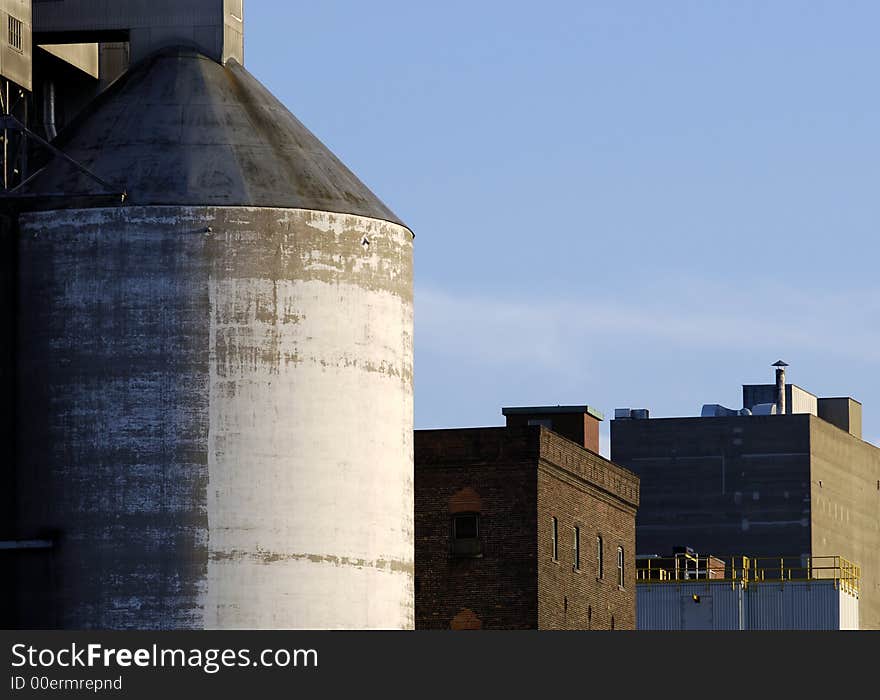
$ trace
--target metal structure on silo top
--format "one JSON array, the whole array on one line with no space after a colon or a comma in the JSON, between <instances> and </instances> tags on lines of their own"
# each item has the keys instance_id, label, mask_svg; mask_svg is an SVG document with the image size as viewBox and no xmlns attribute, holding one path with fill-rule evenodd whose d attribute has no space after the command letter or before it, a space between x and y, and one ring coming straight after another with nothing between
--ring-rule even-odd
<instances>
[{"instance_id":1,"label":"metal structure on silo top","mask_svg":"<svg viewBox=\"0 0 880 700\"><path fill-rule=\"evenodd\" d=\"M413 623L412 381L413 377L412 232L234 58L223 64L190 47L165 47L142 60L83 111L53 142L62 152L22 189L19 200L18 424L17 525L20 537L43 535L52 547L40 556L18 558L13 569L19 597L17 627L122 628L411 628ZM124 204L109 188L126 192Z\"/></svg>"}]
</instances>

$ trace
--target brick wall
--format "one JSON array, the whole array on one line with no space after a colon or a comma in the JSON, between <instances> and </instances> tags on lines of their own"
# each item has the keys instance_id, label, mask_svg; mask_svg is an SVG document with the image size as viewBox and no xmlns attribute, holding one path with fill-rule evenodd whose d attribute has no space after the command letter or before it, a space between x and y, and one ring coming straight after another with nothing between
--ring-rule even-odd
<instances>
[{"instance_id":1,"label":"brick wall","mask_svg":"<svg viewBox=\"0 0 880 700\"><path fill-rule=\"evenodd\" d=\"M535 534L538 442L536 429L511 431L501 428L482 429L415 431L415 562L416 584L415 609L417 629L535 629L537 622L537 587ZM481 554L476 557L451 555L451 518L453 513L479 508Z\"/></svg>"},{"instance_id":2,"label":"brick wall","mask_svg":"<svg viewBox=\"0 0 880 700\"><path fill-rule=\"evenodd\" d=\"M612 629L627 629L635 629L635 516L639 495L638 478L598 456L580 449L568 440L542 428L541 441L541 456L538 473L538 623L540 629ZM624 555L624 586L618 586L617 548L622 546ZM558 561L552 559L552 520L555 516L558 526ZM575 570L574 527L579 529L580 549L580 567ZM597 536L601 536L603 544L603 571L600 579L597 557Z\"/></svg>"},{"instance_id":3,"label":"brick wall","mask_svg":"<svg viewBox=\"0 0 880 700\"><path fill-rule=\"evenodd\" d=\"M415 435L415 505L416 629L609 629L613 615L616 629L635 629L635 510L638 503L639 483L634 475L543 427L418 431ZM456 556L451 553L451 526L453 513L480 512L480 556ZM559 518L559 562L553 562L550 553L550 517ZM578 525L581 533L581 571L573 571L572 528ZM596 533L603 535L605 554L604 578L596 580ZM617 587L617 546L625 547L625 586Z\"/></svg>"},{"instance_id":4,"label":"brick wall","mask_svg":"<svg viewBox=\"0 0 880 700\"><path fill-rule=\"evenodd\" d=\"M554 432L565 437L583 447L597 453L600 453L599 432L599 419L585 412L558 413L554 412L543 412L537 407L533 413L514 413L506 416L506 427L517 428L527 427L530 420L550 420L550 429Z\"/></svg>"}]
</instances>

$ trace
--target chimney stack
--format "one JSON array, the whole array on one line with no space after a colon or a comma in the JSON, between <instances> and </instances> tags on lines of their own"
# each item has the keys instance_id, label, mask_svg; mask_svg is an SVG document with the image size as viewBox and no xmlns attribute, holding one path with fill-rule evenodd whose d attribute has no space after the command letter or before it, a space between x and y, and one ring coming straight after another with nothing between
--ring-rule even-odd
<instances>
[{"instance_id":1,"label":"chimney stack","mask_svg":"<svg viewBox=\"0 0 880 700\"><path fill-rule=\"evenodd\" d=\"M574 406L558 406L510 407L502 408L502 413L506 418L506 426L511 428L539 425L545 427L595 453L599 453L599 423L604 420L604 415L596 409L588 405ZM648 418L646 409L643 417Z\"/></svg>"},{"instance_id":2,"label":"chimney stack","mask_svg":"<svg viewBox=\"0 0 880 700\"><path fill-rule=\"evenodd\" d=\"M776 368L776 385L777 397L776 401L777 411L777 415L784 415L786 412L786 398L785 367L790 365L781 360L771 365Z\"/></svg>"}]
</instances>

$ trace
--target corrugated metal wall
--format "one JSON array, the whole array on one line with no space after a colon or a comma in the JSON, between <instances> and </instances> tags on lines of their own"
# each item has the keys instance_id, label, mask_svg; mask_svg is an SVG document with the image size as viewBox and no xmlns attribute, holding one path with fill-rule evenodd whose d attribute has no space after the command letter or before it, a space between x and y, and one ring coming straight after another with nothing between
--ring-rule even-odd
<instances>
[{"instance_id":1,"label":"corrugated metal wall","mask_svg":"<svg viewBox=\"0 0 880 700\"><path fill-rule=\"evenodd\" d=\"M824 630L839 629L840 619L838 592L832 581L795 582L754 584L749 587L747 596L748 606L747 628L759 630Z\"/></svg>"},{"instance_id":2,"label":"corrugated metal wall","mask_svg":"<svg viewBox=\"0 0 880 700\"><path fill-rule=\"evenodd\" d=\"M740 583L702 581L693 583L639 584L637 588L637 628L644 630L676 630L680 629L725 630L749 629L756 630L819 630L858 629L858 598L836 586L830 581L794 581L782 583L752 583L746 588Z\"/></svg>"},{"instance_id":3,"label":"corrugated metal wall","mask_svg":"<svg viewBox=\"0 0 880 700\"><path fill-rule=\"evenodd\" d=\"M637 585L637 629L650 630L671 630L688 629L711 630L732 630L741 629L744 605L742 584L701 582L692 583L642 584Z\"/></svg>"},{"instance_id":4,"label":"corrugated metal wall","mask_svg":"<svg viewBox=\"0 0 880 700\"><path fill-rule=\"evenodd\" d=\"M807 414L818 415L818 401L816 396L794 385L788 385L787 390L788 395L786 398L790 405L789 413L800 414Z\"/></svg>"},{"instance_id":5,"label":"corrugated metal wall","mask_svg":"<svg viewBox=\"0 0 880 700\"><path fill-rule=\"evenodd\" d=\"M848 593L843 590L838 590L838 594L840 614L840 629L845 630L856 630L860 629L859 618L860 613L859 598Z\"/></svg>"}]
</instances>

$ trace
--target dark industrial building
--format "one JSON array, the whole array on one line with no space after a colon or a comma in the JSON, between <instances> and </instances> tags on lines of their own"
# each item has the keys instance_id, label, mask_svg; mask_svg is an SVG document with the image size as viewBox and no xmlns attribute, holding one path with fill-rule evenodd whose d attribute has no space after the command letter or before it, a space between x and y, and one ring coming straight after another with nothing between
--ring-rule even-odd
<instances>
[{"instance_id":1,"label":"dark industrial building","mask_svg":"<svg viewBox=\"0 0 880 700\"><path fill-rule=\"evenodd\" d=\"M534 408L505 408L506 427L415 431L415 599L416 629L635 629L635 515L639 500L639 479L599 455L598 428L602 415L586 405Z\"/></svg>"},{"instance_id":2,"label":"dark industrial building","mask_svg":"<svg viewBox=\"0 0 880 700\"><path fill-rule=\"evenodd\" d=\"M701 417L649 418L647 411L618 410L611 425L611 459L640 475L642 498L637 521L638 555L666 554L682 545L724 557L746 552L757 557L787 557L792 566L807 567L818 557L839 556L861 567L860 628L880 629L880 449L861 439L861 404L850 398L819 398L802 389L785 383L784 362L777 365L777 384L743 386L744 408L735 410L712 404L704 406Z\"/></svg>"}]
</instances>

